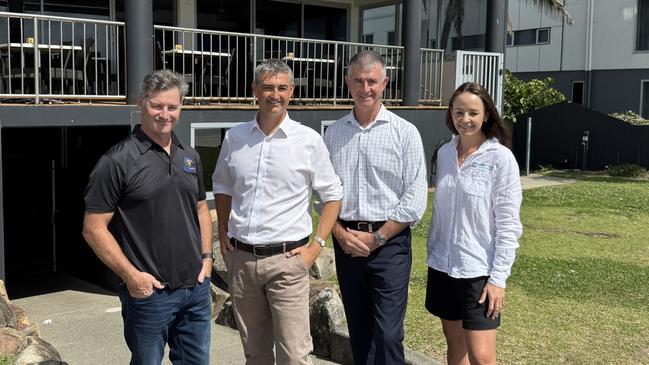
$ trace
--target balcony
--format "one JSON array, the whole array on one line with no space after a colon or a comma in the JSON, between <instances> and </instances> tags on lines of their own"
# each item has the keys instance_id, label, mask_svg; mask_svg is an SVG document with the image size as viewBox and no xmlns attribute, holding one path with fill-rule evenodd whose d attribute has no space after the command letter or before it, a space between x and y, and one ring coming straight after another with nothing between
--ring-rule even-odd
<instances>
[{"instance_id":1,"label":"balcony","mask_svg":"<svg viewBox=\"0 0 649 365\"><path fill-rule=\"evenodd\" d=\"M154 30L154 67L173 70L184 77L190 88L186 100L188 104L254 105L255 101L250 86L253 80L254 67L264 59L275 58L284 60L294 71L295 90L292 103L302 105L328 105L349 104L353 102L344 80L349 59L359 50L372 49L384 57L389 82L382 97L387 104L400 105L403 97L403 47L225 32L162 26L155 25ZM67 102L126 102L125 23L0 12L0 99L4 102L60 103ZM444 54L442 50L420 49L420 89L419 100L420 104L439 105L442 99L442 71Z\"/></svg>"}]
</instances>

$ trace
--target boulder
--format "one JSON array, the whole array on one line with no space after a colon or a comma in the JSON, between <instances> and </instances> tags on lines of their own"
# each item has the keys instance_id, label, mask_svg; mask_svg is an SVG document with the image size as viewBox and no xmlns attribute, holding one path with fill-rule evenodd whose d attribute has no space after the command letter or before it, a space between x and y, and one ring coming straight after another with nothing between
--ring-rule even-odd
<instances>
[{"instance_id":1,"label":"boulder","mask_svg":"<svg viewBox=\"0 0 649 365\"><path fill-rule=\"evenodd\" d=\"M222 309L217 315L215 322L220 325L223 325L234 329L238 329L235 318L234 313L234 309L229 298L223 305Z\"/></svg>"},{"instance_id":2,"label":"boulder","mask_svg":"<svg viewBox=\"0 0 649 365\"><path fill-rule=\"evenodd\" d=\"M216 319L218 315L221 311L225 303L229 298L229 294L225 291L212 283L210 288L212 303L212 319Z\"/></svg>"},{"instance_id":3,"label":"boulder","mask_svg":"<svg viewBox=\"0 0 649 365\"><path fill-rule=\"evenodd\" d=\"M0 329L0 356L5 355L16 355L22 351L27 345L27 337L22 334L14 329L12 328L6 327Z\"/></svg>"},{"instance_id":4,"label":"boulder","mask_svg":"<svg viewBox=\"0 0 649 365\"><path fill-rule=\"evenodd\" d=\"M326 247L322 249L320 254L316 260L310 271L311 276L316 279L328 280L330 278L336 275L335 261L335 257L334 250L330 248Z\"/></svg>"},{"instance_id":5,"label":"boulder","mask_svg":"<svg viewBox=\"0 0 649 365\"><path fill-rule=\"evenodd\" d=\"M1 280L0 282L0 328L7 327L15 327L16 323L16 317L13 310L5 289L4 284Z\"/></svg>"},{"instance_id":6,"label":"boulder","mask_svg":"<svg viewBox=\"0 0 649 365\"><path fill-rule=\"evenodd\" d=\"M53 346L38 337L28 337L28 345L15 360L14 365L30 365L46 363L53 364L62 364L60 355Z\"/></svg>"},{"instance_id":7,"label":"boulder","mask_svg":"<svg viewBox=\"0 0 649 365\"><path fill-rule=\"evenodd\" d=\"M313 339L314 352L342 364L352 364L351 349L342 301L335 288L334 284L330 282L320 282L313 279L311 284L310 307L310 317L311 335Z\"/></svg>"}]
</instances>

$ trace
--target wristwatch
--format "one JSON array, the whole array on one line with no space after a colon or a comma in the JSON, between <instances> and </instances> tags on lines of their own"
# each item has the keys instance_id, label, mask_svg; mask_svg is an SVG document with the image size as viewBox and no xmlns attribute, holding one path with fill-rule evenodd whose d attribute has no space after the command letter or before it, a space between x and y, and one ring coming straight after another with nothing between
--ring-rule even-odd
<instances>
[{"instance_id":1,"label":"wristwatch","mask_svg":"<svg viewBox=\"0 0 649 365\"><path fill-rule=\"evenodd\" d=\"M215 259L215 254L213 252L209 252L207 253L202 253L201 255L201 259L211 259L213 262Z\"/></svg>"},{"instance_id":2,"label":"wristwatch","mask_svg":"<svg viewBox=\"0 0 649 365\"><path fill-rule=\"evenodd\" d=\"M387 241L386 237L384 236L383 236L378 230L373 233L375 240L376 245L379 247L384 246Z\"/></svg>"},{"instance_id":3,"label":"wristwatch","mask_svg":"<svg viewBox=\"0 0 649 365\"><path fill-rule=\"evenodd\" d=\"M322 238L316 235L313 239L319 243L321 247L325 247L326 245L326 241Z\"/></svg>"}]
</instances>

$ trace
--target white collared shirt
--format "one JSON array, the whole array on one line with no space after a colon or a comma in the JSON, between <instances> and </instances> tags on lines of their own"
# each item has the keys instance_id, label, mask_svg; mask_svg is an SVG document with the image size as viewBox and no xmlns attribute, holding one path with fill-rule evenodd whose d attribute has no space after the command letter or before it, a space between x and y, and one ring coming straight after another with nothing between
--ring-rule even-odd
<instances>
[{"instance_id":1,"label":"white collared shirt","mask_svg":"<svg viewBox=\"0 0 649 365\"><path fill-rule=\"evenodd\" d=\"M439 149L437 163L437 181L432 218L428 241L428 253L427 264L433 269L444 272L455 278L470 278L482 276L490 276L488 281L496 286L504 288L515 258L515 253L522 230L519 214L522 196L518 165L511 151L493 138L486 141L458 167L457 143L459 139L456 135L452 140Z\"/></svg>"},{"instance_id":2,"label":"white collared shirt","mask_svg":"<svg viewBox=\"0 0 649 365\"><path fill-rule=\"evenodd\" d=\"M319 133L290 119L287 113L274 135L267 136L263 133L255 119L230 129L225 136L213 176L213 194L223 194L232 197L231 210L228 226L228 235L246 243L255 244L264 244L294 241L307 237L312 232L311 209L311 196L313 190L317 191L323 202L340 200L343 195L342 185L331 164L328 152Z\"/></svg>"},{"instance_id":3,"label":"white collared shirt","mask_svg":"<svg viewBox=\"0 0 649 365\"><path fill-rule=\"evenodd\" d=\"M349 114L332 124L326 131L324 139L330 153L334 168L344 185L344 197L340 214L340 219L347 220L380 221L392 220L397 222L414 224L420 220L425 210L427 202L427 188L425 156L420 135L415 126L381 106L376 120L363 129L355 118L353 109Z\"/></svg>"}]
</instances>

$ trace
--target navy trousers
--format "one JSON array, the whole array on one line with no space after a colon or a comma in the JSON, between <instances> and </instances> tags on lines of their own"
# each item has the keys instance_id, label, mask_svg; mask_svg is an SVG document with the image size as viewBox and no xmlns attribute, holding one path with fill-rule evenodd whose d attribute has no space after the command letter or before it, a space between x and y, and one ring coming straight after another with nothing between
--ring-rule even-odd
<instances>
[{"instance_id":1,"label":"navy trousers","mask_svg":"<svg viewBox=\"0 0 649 365\"><path fill-rule=\"evenodd\" d=\"M392 365L405 363L403 340L404 336L403 323L406 309L412 258L410 228L408 227L365 258L353 258L345 253L334 238L334 243L337 274L348 324L354 361L355 365Z\"/></svg>"}]
</instances>

